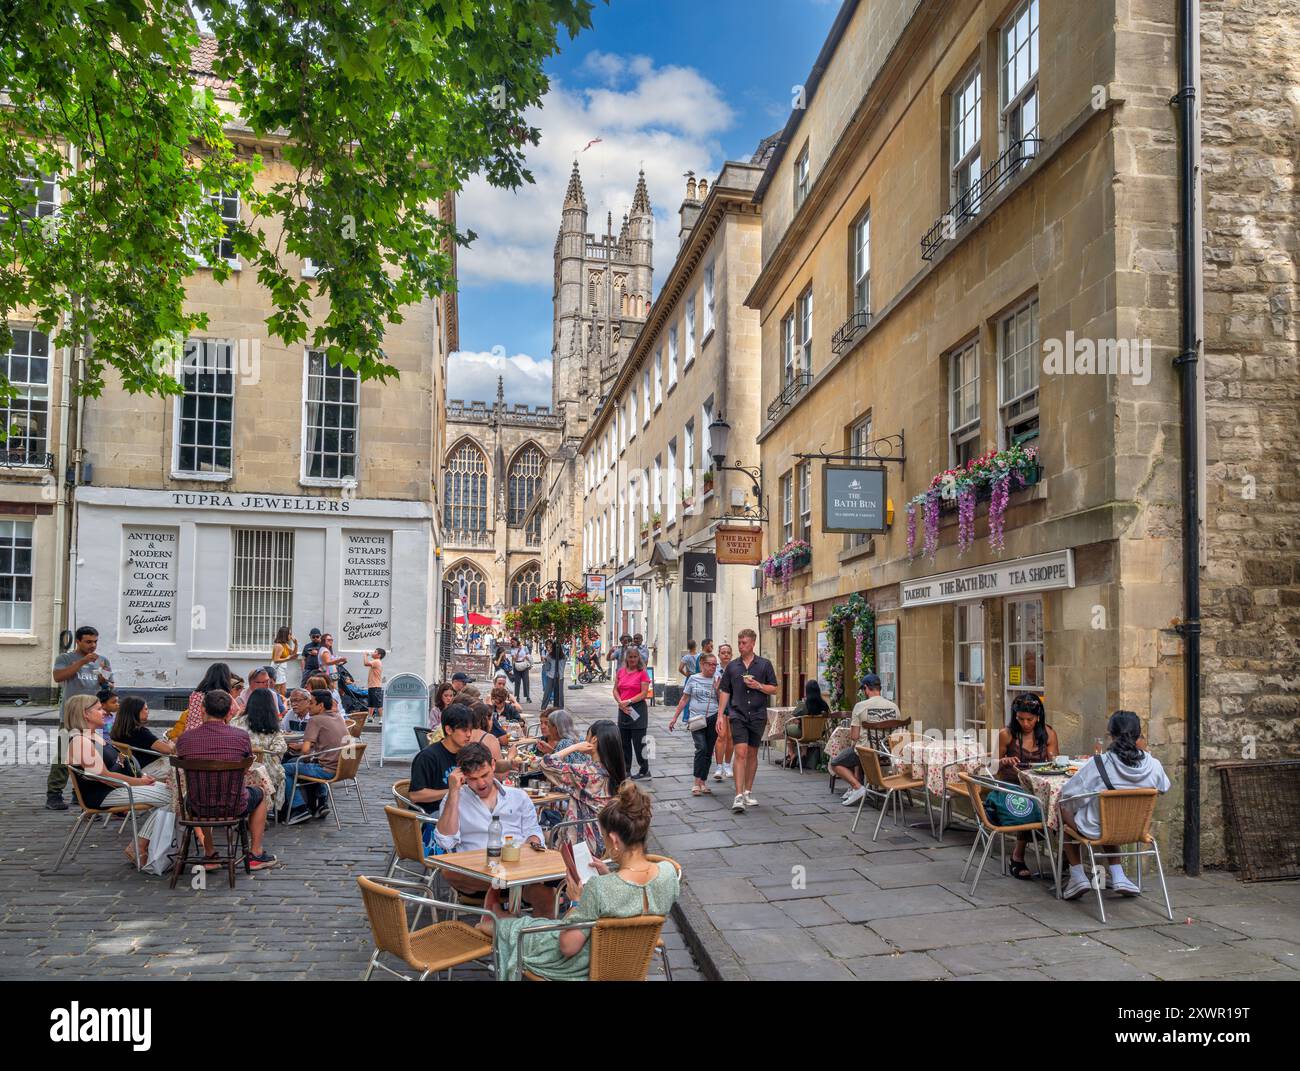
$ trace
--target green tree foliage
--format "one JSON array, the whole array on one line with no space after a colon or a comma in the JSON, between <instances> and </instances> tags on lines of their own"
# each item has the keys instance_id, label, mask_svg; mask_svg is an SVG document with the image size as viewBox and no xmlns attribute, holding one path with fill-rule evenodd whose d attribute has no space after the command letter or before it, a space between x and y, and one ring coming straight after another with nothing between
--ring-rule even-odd
<instances>
[{"instance_id":1,"label":"green tree foliage","mask_svg":"<svg viewBox=\"0 0 1300 1071\"><path fill-rule=\"evenodd\" d=\"M0 346L9 346L11 318L33 320L58 343L87 342L84 393L98 394L111 367L131 392L175 393L174 340L206 327L206 316L184 310L185 281L195 270L194 250L211 251L223 237L272 299L267 332L289 344L306 341L368 378L396 375L383 350L384 334L407 306L455 287L452 245L474 239L437 215L439 202L477 172L505 189L531 181L524 154L540 135L523 117L548 89L542 62L556 50L559 30L574 34L589 24L591 0L167 0L8 0L0 5ZM259 184L260 158L237 149L226 130L233 122L276 144L295 171L293 180ZM217 39L214 74L232 84L229 101L196 82L190 58L201 39L194 12ZM227 229L211 194L237 193L245 207L240 224ZM62 200L58 213L42 214L39 175L56 180ZM228 264L212 252L205 259L217 280L229 278ZM299 256L311 258L320 274L305 280L296 269ZM318 291L329 311L309 324L309 305Z\"/></svg>"}]
</instances>

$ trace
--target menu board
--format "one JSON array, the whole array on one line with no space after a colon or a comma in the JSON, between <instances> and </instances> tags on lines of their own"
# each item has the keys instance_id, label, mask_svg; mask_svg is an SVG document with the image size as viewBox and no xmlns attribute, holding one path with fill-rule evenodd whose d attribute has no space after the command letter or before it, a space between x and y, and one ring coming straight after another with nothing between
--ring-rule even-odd
<instances>
[{"instance_id":1,"label":"menu board","mask_svg":"<svg viewBox=\"0 0 1300 1071\"><path fill-rule=\"evenodd\" d=\"M349 648L389 647L391 580L391 533L379 531L344 531L343 536L341 599L341 620L342 646Z\"/></svg>"},{"instance_id":2,"label":"menu board","mask_svg":"<svg viewBox=\"0 0 1300 1071\"><path fill-rule=\"evenodd\" d=\"M892 622L876 625L876 671L881 679L881 695L897 704L898 701L898 622Z\"/></svg>"},{"instance_id":3,"label":"menu board","mask_svg":"<svg viewBox=\"0 0 1300 1071\"><path fill-rule=\"evenodd\" d=\"M179 529L175 527L135 527L123 526L123 551L120 643L174 643L177 586Z\"/></svg>"},{"instance_id":4,"label":"menu board","mask_svg":"<svg viewBox=\"0 0 1300 1071\"><path fill-rule=\"evenodd\" d=\"M411 759L419 750L414 730L427 728L429 723L429 697L427 684L418 675L403 673L392 678L385 686L383 716L381 728L381 766L388 758Z\"/></svg>"}]
</instances>

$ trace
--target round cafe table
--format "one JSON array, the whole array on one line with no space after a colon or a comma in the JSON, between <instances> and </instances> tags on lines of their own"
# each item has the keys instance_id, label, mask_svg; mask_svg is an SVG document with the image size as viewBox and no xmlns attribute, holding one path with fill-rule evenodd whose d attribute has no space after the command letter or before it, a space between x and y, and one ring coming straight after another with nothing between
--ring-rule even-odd
<instances>
[{"instance_id":1,"label":"round cafe table","mask_svg":"<svg viewBox=\"0 0 1300 1071\"><path fill-rule=\"evenodd\" d=\"M1070 776L1064 772L1057 774L1038 774L1025 770L1018 770L1021 785L1037 797L1044 815L1047 829L1055 831L1059 828L1060 800L1064 786L1070 780Z\"/></svg>"},{"instance_id":2,"label":"round cafe table","mask_svg":"<svg viewBox=\"0 0 1300 1071\"><path fill-rule=\"evenodd\" d=\"M949 776L955 780L958 772L976 773L987 765L987 757L978 744L970 741L920 739L915 738L905 741L894 750L900 762L910 767L912 776L925 780L926 790L932 795L942 797L944 793L944 767L952 763L960 763L960 766L952 767Z\"/></svg>"}]
</instances>

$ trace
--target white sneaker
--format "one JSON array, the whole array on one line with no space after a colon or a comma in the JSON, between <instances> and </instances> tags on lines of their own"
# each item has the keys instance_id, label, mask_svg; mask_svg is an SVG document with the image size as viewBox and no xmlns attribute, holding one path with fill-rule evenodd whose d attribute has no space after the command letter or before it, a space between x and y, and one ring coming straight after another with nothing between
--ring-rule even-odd
<instances>
[{"instance_id":1,"label":"white sneaker","mask_svg":"<svg viewBox=\"0 0 1300 1071\"><path fill-rule=\"evenodd\" d=\"M752 807L757 806L758 802L750 790L744 793L744 800L746 807Z\"/></svg>"},{"instance_id":2,"label":"white sneaker","mask_svg":"<svg viewBox=\"0 0 1300 1071\"><path fill-rule=\"evenodd\" d=\"M745 798L743 794L739 794L734 797L732 808L733 812L738 813L743 813L746 806Z\"/></svg>"},{"instance_id":3,"label":"white sneaker","mask_svg":"<svg viewBox=\"0 0 1300 1071\"><path fill-rule=\"evenodd\" d=\"M847 792L842 799L842 805L846 806L850 806L862 799L866 792L865 785L856 789L852 789Z\"/></svg>"},{"instance_id":4,"label":"white sneaker","mask_svg":"<svg viewBox=\"0 0 1300 1071\"><path fill-rule=\"evenodd\" d=\"M718 782L722 781L724 774L723 764L716 763L713 772L713 779Z\"/></svg>"},{"instance_id":5,"label":"white sneaker","mask_svg":"<svg viewBox=\"0 0 1300 1071\"><path fill-rule=\"evenodd\" d=\"M723 770L725 778L732 778L733 774L732 763L723 763Z\"/></svg>"},{"instance_id":6,"label":"white sneaker","mask_svg":"<svg viewBox=\"0 0 1300 1071\"><path fill-rule=\"evenodd\" d=\"M1108 874L1108 879L1107 884L1109 888L1126 896L1136 896L1140 895L1140 890L1127 876L1122 874L1118 879L1113 876Z\"/></svg>"},{"instance_id":7,"label":"white sneaker","mask_svg":"<svg viewBox=\"0 0 1300 1071\"><path fill-rule=\"evenodd\" d=\"M1072 873L1070 878L1062 892L1062 898L1068 900L1074 899L1086 892L1092 889L1092 885L1086 876L1077 876Z\"/></svg>"}]
</instances>

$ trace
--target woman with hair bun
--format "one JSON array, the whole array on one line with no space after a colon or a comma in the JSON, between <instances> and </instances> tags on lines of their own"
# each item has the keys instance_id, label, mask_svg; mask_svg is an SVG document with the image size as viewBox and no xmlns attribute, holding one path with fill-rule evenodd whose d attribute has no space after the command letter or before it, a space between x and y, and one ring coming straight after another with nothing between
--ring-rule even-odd
<instances>
[{"instance_id":1,"label":"woman with hair bun","mask_svg":"<svg viewBox=\"0 0 1300 1071\"><path fill-rule=\"evenodd\" d=\"M579 901L564 919L571 922L592 922L604 918L631 918L643 915L668 915L679 893L680 881L676 867L669 860L652 861L646 857L645 844L652 818L652 799L630 779L623 781L615 795L600 810L598 818L608 855L616 868L612 870L597 858L592 861L596 874L579 888L571 878L567 889L570 899ZM552 920L501 916L494 923L502 929L497 947L497 978L512 978L522 955L522 969L550 980L588 981L590 960L590 929L569 929L529 934L531 927L553 924Z\"/></svg>"},{"instance_id":2,"label":"woman with hair bun","mask_svg":"<svg viewBox=\"0 0 1300 1071\"><path fill-rule=\"evenodd\" d=\"M1142 729L1140 719L1133 711L1120 710L1113 713L1108 722L1109 748L1084 765L1062 788L1061 799L1115 789L1156 788L1161 794L1169 790L1170 782L1159 760L1141 748ZM1089 840L1101 836L1099 796L1091 795L1073 808L1062 805L1061 820ZM1084 870L1079 847L1067 839L1064 849L1070 866L1069 879L1061 895L1066 899L1074 899L1092 887ZM1120 863L1110 863L1107 883L1109 887L1127 896L1139 896L1140 890L1126 875ZM1102 853L1116 853L1120 848L1115 845L1102 845Z\"/></svg>"}]
</instances>

